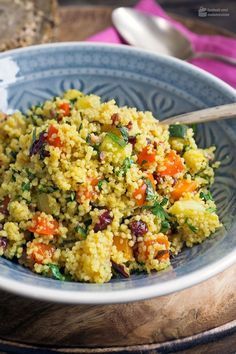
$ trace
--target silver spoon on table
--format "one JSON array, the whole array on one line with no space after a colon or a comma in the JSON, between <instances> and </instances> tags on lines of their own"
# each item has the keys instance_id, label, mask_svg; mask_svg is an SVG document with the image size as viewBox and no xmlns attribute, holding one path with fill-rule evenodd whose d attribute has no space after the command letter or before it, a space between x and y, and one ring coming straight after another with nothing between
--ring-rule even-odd
<instances>
[{"instance_id":1,"label":"silver spoon on table","mask_svg":"<svg viewBox=\"0 0 236 354\"><path fill-rule=\"evenodd\" d=\"M187 60L195 58L209 58L224 62L232 65L236 65L236 59L216 54L203 52L201 53L194 53L192 46L190 41L168 21L163 18L155 16L151 16L131 8L120 7L114 10L112 14L112 20L115 27L120 34L125 40L128 43L132 45L157 52L157 53L176 57L183 60Z\"/></svg>"},{"instance_id":2,"label":"silver spoon on table","mask_svg":"<svg viewBox=\"0 0 236 354\"><path fill-rule=\"evenodd\" d=\"M179 123L187 124L198 123L203 123L213 121L217 121L225 119L231 119L236 118L236 103L232 103L230 104L222 105L214 107L204 109L175 116L166 119L162 121L159 122L162 124L173 124L178 122Z\"/></svg>"}]
</instances>

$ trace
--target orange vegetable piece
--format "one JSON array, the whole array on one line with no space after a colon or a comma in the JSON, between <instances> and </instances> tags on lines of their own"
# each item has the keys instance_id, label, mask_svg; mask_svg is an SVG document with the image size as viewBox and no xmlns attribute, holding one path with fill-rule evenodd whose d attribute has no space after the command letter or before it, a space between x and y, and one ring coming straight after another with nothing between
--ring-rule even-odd
<instances>
[{"instance_id":1,"label":"orange vegetable piece","mask_svg":"<svg viewBox=\"0 0 236 354\"><path fill-rule=\"evenodd\" d=\"M38 242L35 242L31 243L30 247L33 247L32 252L31 254L30 252L30 258L35 262L40 264L42 263L44 259L52 257L54 252L55 252L55 248L53 246Z\"/></svg>"},{"instance_id":2,"label":"orange vegetable piece","mask_svg":"<svg viewBox=\"0 0 236 354\"><path fill-rule=\"evenodd\" d=\"M97 193L96 192L95 188L98 184L99 180L98 178L90 178L89 181L89 185L92 186L92 190L90 190L87 186L83 185L80 186L77 192L77 199L81 202L82 197L84 197L86 199L93 200L96 196Z\"/></svg>"},{"instance_id":3,"label":"orange vegetable piece","mask_svg":"<svg viewBox=\"0 0 236 354\"><path fill-rule=\"evenodd\" d=\"M138 164L142 167L147 168L155 162L155 157L156 153L152 146L153 145L146 145L148 146L144 147L142 151L138 154L138 158L137 160Z\"/></svg>"},{"instance_id":4,"label":"orange vegetable piece","mask_svg":"<svg viewBox=\"0 0 236 354\"><path fill-rule=\"evenodd\" d=\"M37 214L33 217L32 222L32 226L27 229L31 232L36 233L40 235L44 235L46 236L51 235L55 235L59 233L59 229L58 231L59 226L58 222L55 220L50 220L45 216L41 214Z\"/></svg>"},{"instance_id":5,"label":"orange vegetable piece","mask_svg":"<svg viewBox=\"0 0 236 354\"><path fill-rule=\"evenodd\" d=\"M147 187L145 183L143 184L138 188L134 191L133 196L135 200L137 205L140 206L141 206L145 203L146 197L146 189Z\"/></svg>"},{"instance_id":6,"label":"orange vegetable piece","mask_svg":"<svg viewBox=\"0 0 236 354\"><path fill-rule=\"evenodd\" d=\"M113 240L113 244L116 246L117 250L123 252L125 257L125 258L129 260L133 258L133 252L132 247L129 246L129 241L128 239L124 239L118 236L114 236ZM121 240L123 241L122 243L120 242Z\"/></svg>"},{"instance_id":7,"label":"orange vegetable piece","mask_svg":"<svg viewBox=\"0 0 236 354\"><path fill-rule=\"evenodd\" d=\"M184 165L179 155L178 156L174 150L171 150L166 156L164 160L164 167L165 169L158 170L158 174L161 176L173 176L178 173L183 171L184 169Z\"/></svg>"},{"instance_id":8,"label":"orange vegetable piece","mask_svg":"<svg viewBox=\"0 0 236 354\"><path fill-rule=\"evenodd\" d=\"M60 108L63 112L63 116L69 116L70 112L70 104L65 102L63 104L62 102L59 106L59 110Z\"/></svg>"},{"instance_id":9,"label":"orange vegetable piece","mask_svg":"<svg viewBox=\"0 0 236 354\"><path fill-rule=\"evenodd\" d=\"M171 195L174 200L178 200L183 194L184 193L188 192L192 192L196 190L197 186L198 186L196 182L194 181L183 179L184 180L179 180L176 184L173 191L172 191Z\"/></svg>"},{"instance_id":10,"label":"orange vegetable piece","mask_svg":"<svg viewBox=\"0 0 236 354\"><path fill-rule=\"evenodd\" d=\"M146 253L146 257L148 257L148 247L153 244L157 243L165 245L167 251L169 250L170 244L166 235L158 235L156 239L154 240L149 240L145 241L145 244L147 248ZM157 254L157 258L163 260L168 260L169 258L169 252L162 255L158 256L158 252Z\"/></svg>"},{"instance_id":11,"label":"orange vegetable piece","mask_svg":"<svg viewBox=\"0 0 236 354\"><path fill-rule=\"evenodd\" d=\"M55 147L62 147L62 143L60 137L58 135L58 129L52 125L51 124L48 130L47 139L48 144Z\"/></svg>"}]
</instances>

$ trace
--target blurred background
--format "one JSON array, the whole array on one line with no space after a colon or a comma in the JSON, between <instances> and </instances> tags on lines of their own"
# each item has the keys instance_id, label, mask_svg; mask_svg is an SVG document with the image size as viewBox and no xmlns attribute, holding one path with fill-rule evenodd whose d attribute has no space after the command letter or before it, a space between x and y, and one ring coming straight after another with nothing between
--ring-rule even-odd
<instances>
[{"instance_id":1,"label":"blurred background","mask_svg":"<svg viewBox=\"0 0 236 354\"><path fill-rule=\"evenodd\" d=\"M134 0L25 0L0 0L0 25L1 29L0 48L1 51L17 47L41 43L56 41L68 41L83 40L111 25L111 13L114 8L121 6L133 6L138 2ZM221 34L232 37L236 37L236 0L159 0L158 2L167 13L193 31L198 33L213 34ZM215 13L204 16L204 9L224 9L220 14Z\"/></svg>"}]
</instances>

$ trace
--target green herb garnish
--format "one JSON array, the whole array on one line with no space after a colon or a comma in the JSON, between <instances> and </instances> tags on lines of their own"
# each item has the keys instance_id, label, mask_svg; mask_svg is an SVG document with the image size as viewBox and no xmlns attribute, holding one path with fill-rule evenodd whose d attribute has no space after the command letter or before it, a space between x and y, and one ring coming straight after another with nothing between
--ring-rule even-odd
<instances>
[{"instance_id":1,"label":"green herb garnish","mask_svg":"<svg viewBox=\"0 0 236 354\"><path fill-rule=\"evenodd\" d=\"M48 264L48 268L49 267L52 274L54 278L58 280L63 281L65 280L65 276L61 274L59 267L57 265L53 264L49 263L51 264Z\"/></svg>"},{"instance_id":2,"label":"green herb garnish","mask_svg":"<svg viewBox=\"0 0 236 354\"><path fill-rule=\"evenodd\" d=\"M69 199L69 201L73 201L72 202L74 201L76 197L76 193L72 191L70 194Z\"/></svg>"},{"instance_id":3,"label":"green herb garnish","mask_svg":"<svg viewBox=\"0 0 236 354\"><path fill-rule=\"evenodd\" d=\"M154 215L158 217L162 220L168 219L169 217L167 213L163 208L159 202L155 201L153 205L151 206L145 206L142 208L150 210Z\"/></svg>"},{"instance_id":4,"label":"green herb garnish","mask_svg":"<svg viewBox=\"0 0 236 354\"><path fill-rule=\"evenodd\" d=\"M21 186L22 191L24 192L25 191L29 191L31 187L30 182L23 182Z\"/></svg>"},{"instance_id":5,"label":"green herb garnish","mask_svg":"<svg viewBox=\"0 0 236 354\"><path fill-rule=\"evenodd\" d=\"M200 198L205 201L212 200L213 200L213 198L210 192L204 193L205 192L200 192Z\"/></svg>"},{"instance_id":6,"label":"green herb garnish","mask_svg":"<svg viewBox=\"0 0 236 354\"><path fill-rule=\"evenodd\" d=\"M121 138L120 138L115 134L113 132L109 132L108 134L107 132L107 136L108 136L117 144L122 147L125 147L126 146L126 142Z\"/></svg>"},{"instance_id":7,"label":"green herb garnish","mask_svg":"<svg viewBox=\"0 0 236 354\"><path fill-rule=\"evenodd\" d=\"M170 137L172 137L185 138L186 136L188 127L185 125L177 124L173 124L175 125L170 125L169 127L169 131Z\"/></svg>"},{"instance_id":8,"label":"green herb garnish","mask_svg":"<svg viewBox=\"0 0 236 354\"><path fill-rule=\"evenodd\" d=\"M118 173L118 175L126 175L127 171L130 169L132 164L133 164L133 160L130 158L126 157Z\"/></svg>"},{"instance_id":9,"label":"green herb garnish","mask_svg":"<svg viewBox=\"0 0 236 354\"><path fill-rule=\"evenodd\" d=\"M185 223L193 233L197 233L198 229L199 228L197 228L187 221L189 220L187 219L186 218Z\"/></svg>"},{"instance_id":10,"label":"green herb garnish","mask_svg":"<svg viewBox=\"0 0 236 354\"><path fill-rule=\"evenodd\" d=\"M153 201L157 198L156 197L155 191L150 180L149 179L145 179L146 189L146 200L149 201Z\"/></svg>"},{"instance_id":11,"label":"green herb garnish","mask_svg":"<svg viewBox=\"0 0 236 354\"><path fill-rule=\"evenodd\" d=\"M168 198L166 197L164 197L161 202L160 204L161 206L165 206L168 202Z\"/></svg>"},{"instance_id":12,"label":"green herb garnish","mask_svg":"<svg viewBox=\"0 0 236 354\"><path fill-rule=\"evenodd\" d=\"M103 180L99 180L98 185L97 185L99 190L101 191L102 190L102 186L104 182L108 182L107 181L106 179L101 179Z\"/></svg>"},{"instance_id":13,"label":"green herb garnish","mask_svg":"<svg viewBox=\"0 0 236 354\"><path fill-rule=\"evenodd\" d=\"M129 136L128 133L128 129L125 127L121 127L117 128L119 129L123 138L127 145Z\"/></svg>"},{"instance_id":14,"label":"green herb garnish","mask_svg":"<svg viewBox=\"0 0 236 354\"><path fill-rule=\"evenodd\" d=\"M214 207L210 207L206 209L208 212L212 213L217 211L218 210Z\"/></svg>"},{"instance_id":15,"label":"green herb garnish","mask_svg":"<svg viewBox=\"0 0 236 354\"><path fill-rule=\"evenodd\" d=\"M161 227L160 232L164 233L169 230L171 226L169 222L167 220L163 220L161 223Z\"/></svg>"},{"instance_id":16,"label":"green herb garnish","mask_svg":"<svg viewBox=\"0 0 236 354\"><path fill-rule=\"evenodd\" d=\"M77 233L79 234L81 238L85 240L87 237L87 230L82 227L78 225L78 226L75 227L75 229L76 233Z\"/></svg>"}]
</instances>

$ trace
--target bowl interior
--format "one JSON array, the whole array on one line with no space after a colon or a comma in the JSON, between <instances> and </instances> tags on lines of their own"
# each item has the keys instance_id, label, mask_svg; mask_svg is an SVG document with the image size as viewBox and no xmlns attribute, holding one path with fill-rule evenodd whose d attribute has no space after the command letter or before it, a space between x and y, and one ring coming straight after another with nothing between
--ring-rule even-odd
<instances>
[{"instance_id":1,"label":"bowl interior","mask_svg":"<svg viewBox=\"0 0 236 354\"><path fill-rule=\"evenodd\" d=\"M104 100L114 98L119 105L135 106L140 110L150 110L160 120L175 114L186 112L202 108L236 101L236 94L228 87L217 80L176 60L157 56L144 52L127 48L97 45L62 44L51 46L40 46L33 48L5 53L0 56L0 109L7 112L11 112L17 109L25 111L33 104L37 104L70 88L75 88L85 92L98 94ZM62 282L37 276L26 269L5 259L0 258L0 271L2 279L9 279L26 284L64 291L79 291L78 302L82 301L82 293L94 291L94 303L98 294L139 289L155 285L156 289L155 296L165 293L163 285L172 280L178 280L180 289L181 280L184 276L192 274L197 271L202 271L209 266L213 268L215 262L224 259L236 249L236 240L234 236L236 228L236 223L234 219L236 207L236 121L225 121L218 123L210 123L198 126L197 135L197 142L202 147L216 145L216 159L222 162L216 173L215 183L212 192L217 204L218 210L223 227L212 237L200 245L195 246L191 249L186 249L172 261L172 267L160 273L134 275L129 279L114 279L110 283L101 285L80 283ZM182 287L190 285L184 281ZM174 287L167 291L174 291L178 289ZM200 276L195 282L203 280Z\"/></svg>"}]
</instances>

